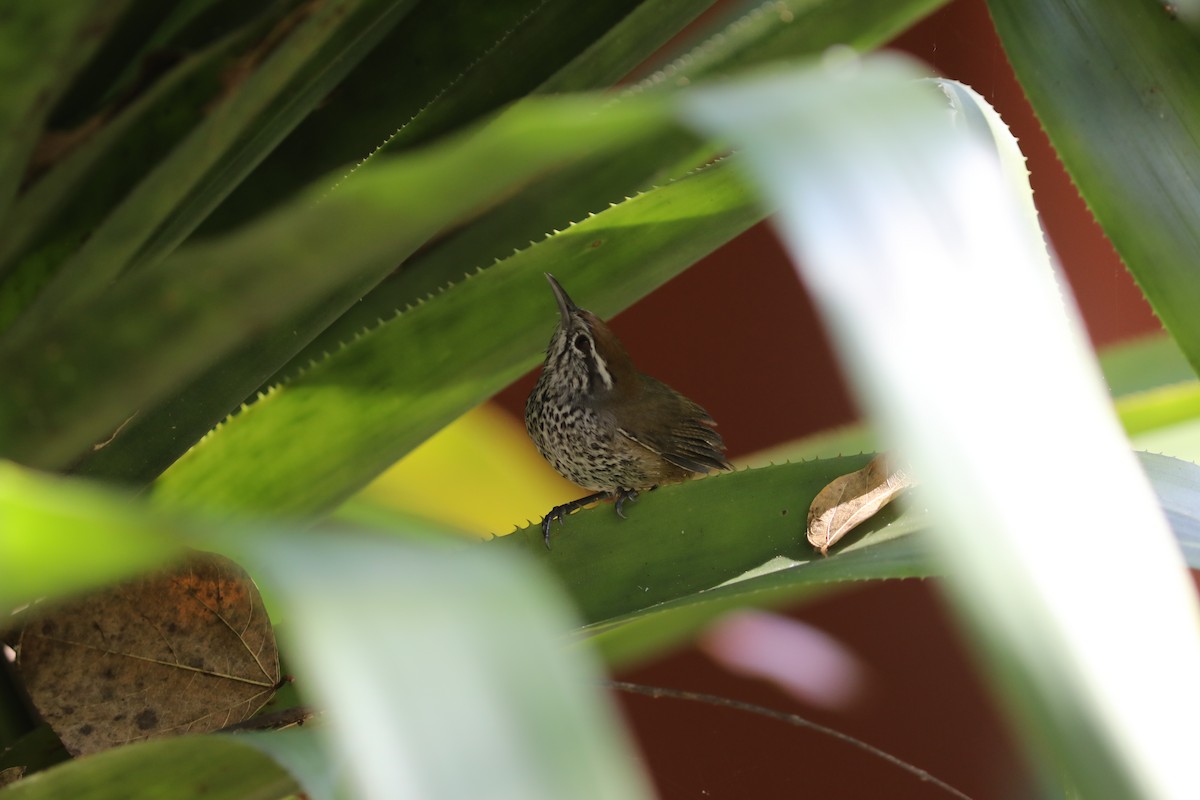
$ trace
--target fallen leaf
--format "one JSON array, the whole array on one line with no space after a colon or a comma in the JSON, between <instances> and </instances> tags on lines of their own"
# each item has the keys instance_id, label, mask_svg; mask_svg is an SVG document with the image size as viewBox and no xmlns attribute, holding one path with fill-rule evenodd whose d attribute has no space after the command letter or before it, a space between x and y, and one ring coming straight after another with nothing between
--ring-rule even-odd
<instances>
[{"instance_id":1,"label":"fallen leaf","mask_svg":"<svg viewBox=\"0 0 1200 800\"><path fill-rule=\"evenodd\" d=\"M248 718L269 700L279 680L278 654L271 625L253 581L236 564L218 555L195 553L181 567L88 595L37 613L20 634L16 665L35 708L73 755L90 753L128 742L168 735L216 730Z\"/></svg>"},{"instance_id":2,"label":"fallen leaf","mask_svg":"<svg viewBox=\"0 0 1200 800\"><path fill-rule=\"evenodd\" d=\"M828 555L828 549L849 532L873 516L914 482L901 468L888 470L884 455L877 455L862 469L836 478L821 490L810 505L807 524L807 540L824 555Z\"/></svg>"}]
</instances>

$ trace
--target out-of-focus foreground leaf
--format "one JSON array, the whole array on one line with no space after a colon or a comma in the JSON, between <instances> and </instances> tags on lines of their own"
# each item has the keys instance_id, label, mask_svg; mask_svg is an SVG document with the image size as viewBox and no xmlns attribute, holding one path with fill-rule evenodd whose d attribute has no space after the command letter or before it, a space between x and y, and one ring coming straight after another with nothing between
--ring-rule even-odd
<instances>
[{"instance_id":1,"label":"out-of-focus foreground leaf","mask_svg":"<svg viewBox=\"0 0 1200 800\"><path fill-rule=\"evenodd\" d=\"M334 749L349 766L351 784L362 797L490 797L517 800L557 800L561 798L632 799L651 795L600 688L600 676L587 654L563 647L563 636L573 625L563 597L528 562L499 553L418 546L410 542L350 535L301 536L264 534L228 542L239 558L278 598L282 615L304 623L283 628L299 687L316 706L327 710Z\"/></svg>"},{"instance_id":2,"label":"out-of-focus foreground leaf","mask_svg":"<svg viewBox=\"0 0 1200 800\"><path fill-rule=\"evenodd\" d=\"M176 800L244 800L248 797L274 800L294 796L301 788L293 777L260 749L235 737L187 736L173 739L139 743L114 749L86 758L70 761L46 771L28 776L3 791L4 800L117 800L155 800L166 797Z\"/></svg>"},{"instance_id":3,"label":"out-of-focus foreground leaf","mask_svg":"<svg viewBox=\"0 0 1200 800\"><path fill-rule=\"evenodd\" d=\"M780 231L826 320L860 398L899 455L909 462L937 522L930 540L947 565L947 589L982 650L982 658L1038 752L1084 796L1190 795L1200 791L1188 751L1175 732L1200 711L1200 694L1191 675L1200 669L1200 612L1179 551L1118 426L1080 322L1063 298L1034 210L1023 158L1006 126L977 94L955 82L917 83L918 65L882 56L841 71L783 74L700 92L686 100L697 124L738 141L763 190L780 204ZM1122 567L1130 592L1113 595L1110 555L1135 536L1140 556ZM1086 470L1062 469L1056 460L1029 460L1040 444L1088 465ZM1140 679L1148 661L1162 665L1152 685ZM1008 324L1014 307L1023 310L1019 330ZM1104 504L1063 500L1103 496Z\"/></svg>"},{"instance_id":4,"label":"out-of-focus foreground leaf","mask_svg":"<svg viewBox=\"0 0 1200 800\"><path fill-rule=\"evenodd\" d=\"M172 524L150 515L134 500L78 481L42 475L8 462L0 462L0 617L42 596L59 597L105 584L157 566L182 553L181 542L175 538Z\"/></svg>"}]
</instances>

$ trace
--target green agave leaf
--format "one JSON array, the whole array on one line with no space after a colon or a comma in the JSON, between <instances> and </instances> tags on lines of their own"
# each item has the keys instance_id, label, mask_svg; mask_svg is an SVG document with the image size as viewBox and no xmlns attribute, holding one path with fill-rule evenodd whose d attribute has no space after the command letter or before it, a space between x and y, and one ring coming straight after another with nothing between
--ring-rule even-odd
<instances>
[{"instance_id":1,"label":"green agave leaf","mask_svg":"<svg viewBox=\"0 0 1200 800\"><path fill-rule=\"evenodd\" d=\"M638 5L639 0L619 0L607 3L581 4L565 0L545 0L526 4L525 13L489 47L475 55L461 75L445 75L449 82L440 87L435 97L368 157L373 158L417 145L523 96L594 41Z\"/></svg>"},{"instance_id":2,"label":"green agave leaf","mask_svg":"<svg viewBox=\"0 0 1200 800\"><path fill-rule=\"evenodd\" d=\"M315 706L327 710L332 749L347 766L357 797L500 798L515 800L559 800L563 798L633 800L651 795L601 690L599 673L586 653L562 646L562 635L573 627L565 600L538 569L511 554L458 550L345 532L322 536L263 533L233 538L226 545L275 594L284 617L304 623L282 628L301 689Z\"/></svg>"},{"instance_id":3,"label":"green agave leaf","mask_svg":"<svg viewBox=\"0 0 1200 800\"><path fill-rule=\"evenodd\" d=\"M73 461L110 435L140 408L153 402L255 332L350 284L355 297L440 228L487 205L536 172L582 153L615 146L647 125L659 124L661 114L645 105L625 105L594 119L588 115L601 104L596 98L547 99L497 121L477 135L463 136L409 157L382 163L318 202L319 188L262 222L223 240L195 248L114 287L92 313L62 319L49 331L26 340L12 336L0 346L0 372L13 377L0 401L0 446L6 454L32 465L61 467Z\"/></svg>"},{"instance_id":4,"label":"green agave leaf","mask_svg":"<svg viewBox=\"0 0 1200 800\"><path fill-rule=\"evenodd\" d=\"M669 53L655 67L664 73L652 79L689 83L701 76L727 75L758 65L792 59L804 55L817 55L834 45L846 45L861 53L878 48L944 4L947 0L781 0L775 2L744 0L733 5L710 25L708 41L680 57L681 52Z\"/></svg>"},{"instance_id":5,"label":"green agave leaf","mask_svg":"<svg viewBox=\"0 0 1200 800\"><path fill-rule=\"evenodd\" d=\"M93 116L107 114L144 90L147 84L188 54L195 53L247 24L256 17L277 20L304 0L273 0L251 4L233 0L189 0L177 3L163 3L158 0L133 0L122 20L61 99L50 121L51 127L61 130L74 128Z\"/></svg>"},{"instance_id":6,"label":"green agave leaf","mask_svg":"<svg viewBox=\"0 0 1200 800\"><path fill-rule=\"evenodd\" d=\"M176 800L243 800L250 797L265 799L290 797L302 789L296 781L268 755L236 737L194 735L128 745L71 761L29 776L3 790L4 800L155 800L166 797Z\"/></svg>"},{"instance_id":7,"label":"green agave leaf","mask_svg":"<svg viewBox=\"0 0 1200 800\"><path fill-rule=\"evenodd\" d=\"M185 57L149 88L129 100L96 110L91 122L101 126L55 162L44 175L25 192L12 209L8 234L0 243L0 275L4 276L0 322L6 328L61 265L136 185L204 118L205 108L222 90L222 78L277 19L269 17L260 19ZM86 129L88 120L77 120L75 124Z\"/></svg>"},{"instance_id":8,"label":"green agave leaf","mask_svg":"<svg viewBox=\"0 0 1200 800\"><path fill-rule=\"evenodd\" d=\"M586 628L588 645L596 647L610 667L625 667L663 653L691 639L713 620L729 612L746 607L775 607L806 600L841 588L854 581L924 577L937 574L922 537L910 535L924 529L928 522L925 515L906 508L903 512L886 508L854 541L828 558L815 557L797 561L779 557L718 587L665 602Z\"/></svg>"},{"instance_id":9,"label":"green agave leaf","mask_svg":"<svg viewBox=\"0 0 1200 800\"><path fill-rule=\"evenodd\" d=\"M411 7L413 0L333 0L300 7L275 28L284 38L272 47L250 53L241 66L244 76L236 74L218 103L178 146L108 216L38 296L21 325L44 324L97 294L122 273L155 263L172 250Z\"/></svg>"},{"instance_id":10,"label":"green agave leaf","mask_svg":"<svg viewBox=\"0 0 1200 800\"><path fill-rule=\"evenodd\" d=\"M612 85L658 50L713 4L712 0L644 0L598 39L537 87L535 94L587 91Z\"/></svg>"},{"instance_id":11,"label":"green agave leaf","mask_svg":"<svg viewBox=\"0 0 1200 800\"><path fill-rule=\"evenodd\" d=\"M21 197L11 211L12 234L0 242L0 327L7 330L54 277L56 271L122 200L203 117L204 108L221 89L221 78L260 29L254 24L185 59L69 153ZM27 330L37 320L24 319Z\"/></svg>"},{"instance_id":12,"label":"green agave leaf","mask_svg":"<svg viewBox=\"0 0 1200 800\"><path fill-rule=\"evenodd\" d=\"M808 598L850 581L937 576L942 571L919 535L931 522L922 507L919 487L913 496L883 510L851 543L837 548L829 558L822 558L810 549L790 556L782 554L716 587L699 591L684 588L672 598L594 622L584 630L592 635L586 641L600 651L611 666L624 666L657 655L692 636L711 620L731 610L747 606L775 606ZM1155 454L1137 454L1151 482L1190 567L1200 570L1200 466ZM777 498L775 476L762 473L809 470L814 479L865 463L865 457L752 470L736 500L749 509ZM667 551L667 546L645 544L646 539L663 538L662 531L680 512L681 501L663 499L664 509L656 509L659 518L652 527L643 519L636 520L642 538L634 536L592 553L598 572L605 572L612 549L653 549L648 557L667 565L682 554ZM547 561L580 603L580 594L591 594L590 584L604 581L603 577L587 579L572 565L560 566L553 555ZM743 544L754 539L767 521L734 519L724 521L729 527L722 535ZM602 508L586 512L586 517L600 517L594 538L610 539L624 525L611 517L611 509ZM687 522L708 518L704 512L718 513L718 498L705 495L698 502L714 507L700 509ZM518 546L533 549L535 536L528 532ZM806 508L811 499L807 489L795 499ZM664 568L661 580L679 581ZM583 520L584 513L572 517L568 525ZM713 560L724 557L718 548ZM1130 544L1137 547L1135 534Z\"/></svg>"},{"instance_id":13,"label":"green agave leaf","mask_svg":"<svg viewBox=\"0 0 1200 800\"><path fill-rule=\"evenodd\" d=\"M156 515L147 514L143 505L121 496L78 481L35 473L8 462L0 462L0 620L15 608L41 597L63 596L124 578L159 565L183 552L177 526Z\"/></svg>"},{"instance_id":14,"label":"green agave leaf","mask_svg":"<svg viewBox=\"0 0 1200 800\"><path fill-rule=\"evenodd\" d=\"M1153 307L1196 371L1200 364L1200 281L1195 280L1195 255L1200 249L1200 198L1194 189L1200 182L1200 85L1192 78L1200 72L1200 38L1157 3L1108 0L1099 3L1074 0L989 0L989 7L1007 53L1026 92L1066 168Z\"/></svg>"},{"instance_id":15,"label":"green agave leaf","mask_svg":"<svg viewBox=\"0 0 1200 800\"><path fill-rule=\"evenodd\" d=\"M555 91L587 91L605 88L649 54L660 39L671 35L713 0L650 0L580 5L566 0L496 3L483 0L454 0L419 4L339 86L337 91L284 141L211 216L198 233L208 235L242 224L308 181L337 166L358 162L396 134L407 148L478 119L521 96L548 78L569 70L573 79L560 81ZM636 36L629 35L633 18L645 23ZM584 55L562 66L571 54L582 51Z\"/></svg>"},{"instance_id":16,"label":"green agave leaf","mask_svg":"<svg viewBox=\"0 0 1200 800\"><path fill-rule=\"evenodd\" d=\"M649 134L625 149L619 159L605 157L570 166L532 185L507 202L419 252L358 303L278 374L285 375L338 345L350 335L408 305L542 237L547 231L560 229L652 185L660 184L711 159L718 148L685 131L671 130ZM848 42L865 50L879 46L945 0L907 0L903 2L812 0L744 5L730 23L655 75L623 92L623 96L661 91L770 61L819 55L832 45ZM594 62L616 57L613 53L642 20L656 20L668 3L646 3L596 46L539 91L569 87L580 80L574 71Z\"/></svg>"},{"instance_id":17,"label":"green agave leaf","mask_svg":"<svg viewBox=\"0 0 1200 800\"><path fill-rule=\"evenodd\" d=\"M641 495L637 501L626 506L626 520L619 519L609 503L573 515L552 529L550 550L544 546L540 522L480 545L488 549L520 549L546 564L569 590L586 623L593 624L622 617L704 591L731 580L776 558L796 563L823 559L806 540L807 510L818 491L835 478L863 467L871 456L861 455L739 471L666 487Z\"/></svg>"},{"instance_id":18,"label":"green agave leaf","mask_svg":"<svg viewBox=\"0 0 1200 800\"><path fill-rule=\"evenodd\" d=\"M368 332L235 415L191 450L154 484L152 499L163 508L199 508L218 513L316 514L329 510L433 433L531 368L546 345L555 314L542 273L552 270L582 304L605 317L641 297L759 219L763 213L727 164L719 164L675 183L634 198L552 236Z\"/></svg>"},{"instance_id":19,"label":"green agave leaf","mask_svg":"<svg viewBox=\"0 0 1200 800\"><path fill-rule=\"evenodd\" d=\"M28 169L30 156L54 103L71 79L117 22L129 4L129 0L98 4L86 2L46 3L35 0L11 0L5 4L4 23L0 27L0 140L5 144L0 150L0 222L4 216Z\"/></svg>"}]
</instances>

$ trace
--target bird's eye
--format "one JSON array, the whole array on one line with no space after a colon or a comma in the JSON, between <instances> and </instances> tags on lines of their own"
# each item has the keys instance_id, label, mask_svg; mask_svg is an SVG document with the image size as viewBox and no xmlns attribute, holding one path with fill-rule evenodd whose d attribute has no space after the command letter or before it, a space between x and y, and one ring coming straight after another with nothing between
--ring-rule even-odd
<instances>
[{"instance_id":1,"label":"bird's eye","mask_svg":"<svg viewBox=\"0 0 1200 800\"><path fill-rule=\"evenodd\" d=\"M589 350L589 341L588 337L582 334L580 334L575 337L573 344L576 349L583 353L587 353Z\"/></svg>"}]
</instances>

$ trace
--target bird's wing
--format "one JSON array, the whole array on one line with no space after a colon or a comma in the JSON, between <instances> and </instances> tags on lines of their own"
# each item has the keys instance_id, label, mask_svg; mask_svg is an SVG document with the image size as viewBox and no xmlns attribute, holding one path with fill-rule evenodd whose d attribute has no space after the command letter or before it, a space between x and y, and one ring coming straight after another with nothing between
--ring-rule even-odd
<instances>
[{"instance_id":1,"label":"bird's wing","mask_svg":"<svg viewBox=\"0 0 1200 800\"><path fill-rule=\"evenodd\" d=\"M646 377L646 390L638 399L638 414L623 414L625 424L618 428L622 435L682 469L702 474L717 470L728 470L732 467L724 458L725 445L721 436L714 430L715 422L702 407L655 379Z\"/></svg>"}]
</instances>

